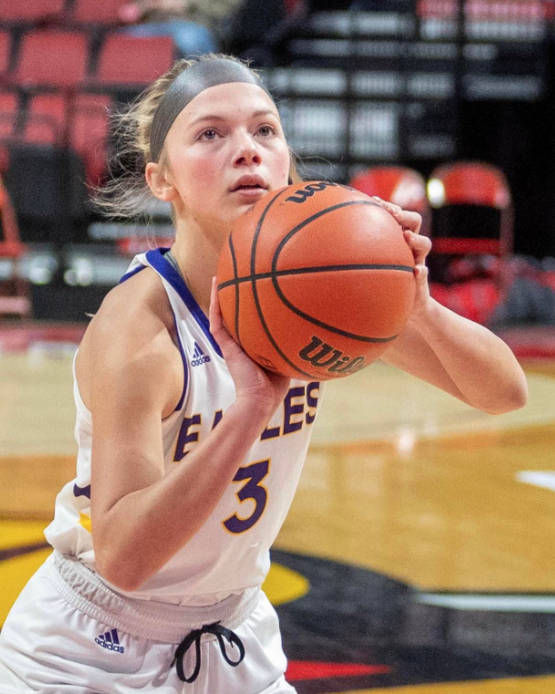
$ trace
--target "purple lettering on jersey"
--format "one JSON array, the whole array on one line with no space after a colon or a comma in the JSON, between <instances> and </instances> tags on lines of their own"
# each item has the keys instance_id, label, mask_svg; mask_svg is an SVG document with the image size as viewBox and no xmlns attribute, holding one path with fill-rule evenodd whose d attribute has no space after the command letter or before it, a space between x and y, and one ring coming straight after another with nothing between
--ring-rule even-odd
<instances>
[{"instance_id":1,"label":"purple lettering on jersey","mask_svg":"<svg viewBox=\"0 0 555 694\"><path fill-rule=\"evenodd\" d=\"M268 493L265 487L260 483L269 472L270 460L268 459L239 468L232 482L236 482L247 481L236 494L241 503L252 498L255 504L254 512L247 518L240 518L236 513L223 522L224 527L230 532L236 534L242 533L253 527L263 514L267 503Z\"/></svg>"},{"instance_id":2,"label":"purple lettering on jersey","mask_svg":"<svg viewBox=\"0 0 555 694\"><path fill-rule=\"evenodd\" d=\"M221 410L217 410L214 415L213 423L212 425L212 429L213 429L218 425L221 420L223 416L223 411Z\"/></svg>"},{"instance_id":3,"label":"purple lettering on jersey","mask_svg":"<svg viewBox=\"0 0 555 694\"><path fill-rule=\"evenodd\" d=\"M311 424L314 422L316 414L316 409L318 405L320 382L309 382L306 387L307 403L308 410L306 416L306 420L307 424ZM316 391L316 395L312 395L314 391ZM314 412L310 412L311 409Z\"/></svg>"},{"instance_id":4,"label":"purple lettering on jersey","mask_svg":"<svg viewBox=\"0 0 555 694\"><path fill-rule=\"evenodd\" d=\"M300 430L303 425L303 421L292 421L292 417L297 414L302 414L304 410L304 402L296 404L292 402L294 398L302 398L305 394L305 386L301 386L289 389L284 401L284 435Z\"/></svg>"},{"instance_id":5,"label":"purple lettering on jersey","mask_svg":"<svg viewBox=\"0 0 555 694\"><path fill-rule=\"evenodd\" d=\"M260 437L261 440L265 440L273 438L279 437L281 433L281 430L279 426L271 428L265 428Z\"/></svg>"},{"instance_id":6,"label":"purple lettering on jersey","mask_svg":"<svg viewBox=\"0 0 555 694\"><path fill-rule=\"evenodd\" d=\"M189 451L185 451L185 447L190 443L198 442L199 432L193 432L189 433L189 428L192 426L197 426L201 424L201 414L196 414L189 418L184 417L180 430L176 446L174 457L174 462L178 462L182 460Z\"/></svg>"}]
</instances>

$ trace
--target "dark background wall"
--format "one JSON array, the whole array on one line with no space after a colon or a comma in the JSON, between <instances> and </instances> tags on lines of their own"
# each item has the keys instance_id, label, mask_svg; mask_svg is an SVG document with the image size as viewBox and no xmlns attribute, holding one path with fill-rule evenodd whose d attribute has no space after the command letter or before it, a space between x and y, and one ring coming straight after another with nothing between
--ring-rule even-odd
<instances>
[{"instance_id":1,"label":"dark background wall","mask_svg":"<svg viewBox=\"0 0 555 694\"><path fill-rule=\"evenodd\" d=\"M511 186L515 203L515 251L537 257L555 256L555 114L554 63L555 49L551 48L549 76L550 83L546 97L539 103L501 101L497 102L461 102L459 142L459 158L482 159L498 165L504 170Z\"/></svg>"}]
</instances>

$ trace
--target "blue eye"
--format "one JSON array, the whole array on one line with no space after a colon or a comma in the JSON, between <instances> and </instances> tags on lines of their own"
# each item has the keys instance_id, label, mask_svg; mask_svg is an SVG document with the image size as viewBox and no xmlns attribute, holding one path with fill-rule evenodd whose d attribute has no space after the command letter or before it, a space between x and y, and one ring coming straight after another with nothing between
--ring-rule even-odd
<instances>
[{"instance_id":1,"label":"blue eye","mask_svg":"<svg viewBox=\"0 0 555 694\"><path fill-rule=\"evenodd\" d=\"M264 125L259 128L259 133L264 136L267 136L275 134L275 129L271 126L268 125Z\"/></svg>"},{"instance_id":2,"label":"blue eye","mask_svg":"<svg viewBox=\"0 0 555 694\"><path fill-rule=\"evenodd\" d=\"M212 129L208 129L202 133L200 137L203 139L209 140L213 140L215 139L217 135L216 131Z\"/></svg>"}]
</instances>

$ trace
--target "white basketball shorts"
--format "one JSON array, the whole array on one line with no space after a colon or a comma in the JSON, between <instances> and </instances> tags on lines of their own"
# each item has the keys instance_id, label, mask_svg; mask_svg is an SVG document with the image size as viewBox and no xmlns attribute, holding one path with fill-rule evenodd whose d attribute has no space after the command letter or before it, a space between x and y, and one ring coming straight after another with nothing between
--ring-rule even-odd
<instances>
[{"instance_id":1,"label":"white basketball shorts","mask_svg":"<svg viewBox=\"0 0 555 694\"><path fill-rule=\"evenodd\" d=\"M285 681L286 658L283 652L277 615L264 593L257 588L209 607L192 608L125 598L111 590L93 573L76 560L64 557L54 552L26 585L9 614L0 636L0 693L39 692L43 694L123 694L139 691L172 694L295 694L295 689ZM192 630L201 630L205 624L211 624L211 633L193 634L187 641L191 643L182 658L182 673L189 679L197 669L198 675L190 684L179 678L174 660L178 646ZM231 642L213 626L218 621L233 632ZM244 649L244 658L235 667L231 664L240 660L241 644Z\"/></svg>"}]
</instances>

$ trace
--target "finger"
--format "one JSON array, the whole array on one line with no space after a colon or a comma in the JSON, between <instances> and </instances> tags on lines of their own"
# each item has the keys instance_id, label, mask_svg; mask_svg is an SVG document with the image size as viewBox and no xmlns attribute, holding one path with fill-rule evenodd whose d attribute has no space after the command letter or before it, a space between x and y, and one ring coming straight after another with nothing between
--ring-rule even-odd
<instances>
[{"instance_id":1,"label":"finger","mask_svg":"<svg viewBox=\"0 0 555 694\"><path fill-rule=\"evenodd\" d=\"M391 213L396 212L400 212L402 208L395 204L390 201L384 200L376 196L372 196L372 201L376 204L385 209Z\"/></svg>"},{"instance_id":2,"label":"finger","mask_svg":"<svg viewBox=\"0 0 555 694\"><path fill-rule=\"evenodd\" d=\"M422 222L422 218L420 214L416 212L404 210L400 208L397 209L390 212L403 229L407 229L416 234L420 233Z\"/></svg>"},{"instance_id":3,"label":"finger","mask_svg":"<svg viewBox=\"0 0 555 694\"><path fill-rule=\"evenodd\" d=\"M393 201L384 200L376 196L373 196L372 200L377 204L387 210L392 214L398 214L403 211L401 207L397 204L392 202Z\"/></svg>"},{"instance_id":4,"label":"finger","mask_svg":"<svg viewBox=\"0 0 555 694\"><path fill-rule=\"evenodd\" d=\"M425 236L422 236L406 228L403 232L408 244L418 250L418 251L423 250L428 253L432 246L430 238Z\"/></svg>"},{"instance_id":5,"label":"finger","mask_svg":"<svg viewBox=\"0 0 555 694\"><path fill-rule=\"evenodd\" d=\"M424 236L420 236L416 233L409 230L405 230L404 235L407 242L413 253L416 265L420 265L425 263L425 260L431 249L431 242L429 238Z\"/></svg>"},{"instance_id":6,"label":"finger","mask_svg":"<svg viewBox=\"0 0 555 694\"><path fill-rule=\"evenodd\" d=\"M416 280L418 284L423 284L427 283L429 270L425 264L420 264L415 266L414 271L414 275Z\"/></svg>"},{"instance_id":7,"label":"finger","mask_svg":"<svg viewBox=\"0 0 555 694\"><path fill-rule=\"evenodd\" d=\"M385 201L375 195L371 199L393 216L403 229L409 229L417 234L419 233L422 225L422 218L420 214L414 211L405 210L398 205L389 201Z\"/></svg>"}]
</instances>

